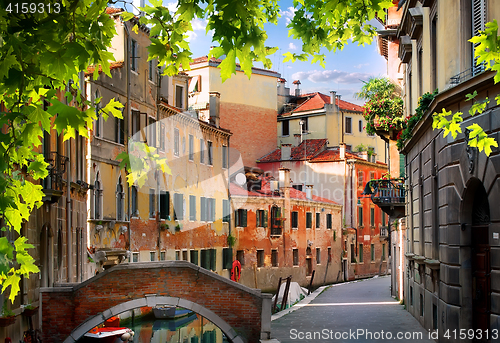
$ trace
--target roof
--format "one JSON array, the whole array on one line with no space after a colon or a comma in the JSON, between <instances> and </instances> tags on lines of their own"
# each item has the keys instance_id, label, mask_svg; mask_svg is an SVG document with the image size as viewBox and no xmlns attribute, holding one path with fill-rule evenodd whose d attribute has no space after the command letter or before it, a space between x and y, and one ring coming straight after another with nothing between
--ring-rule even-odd
<instances>
[{"instance_id":1,"label":"roof","mask_svg":"<svg viewBox=\"0 0 500 343\"><path fill-rule=\"evenodd\" d=\"M208 56L202 56L200 57L194 58L192 62L189 64L192 66L197 64L210 62L217 65L221 63L224 60L212 57L209 61ZM257 71L264 72L270 76L278 77L282 76L280 74L276 72L271 70L253 67L252 66L252 71ZM237 70L241 67L239 63L236 63Z\"/></svg>"},{"instance_id":2,"label":"roof","mask_svg":"<svg viewBox=\"0 0 500 343\"><path fill-rule=\"evenodd\" d=\"M328 143L328 139L307 139L297 146L291 148L291 156L290 160L298 160L311 159L324 149ZM259 159L260 163L268 162L281 161L281 148L279 148Z\"/></svg>"},{"instance_id":3,"label":"roof","mask_svg":"<svg viewBox=\"0 0 500 343\"><path fill-rule=\"evenodd\" d=\"M262 180L262 186L260 190L249 191L242 187L234 183L230 183L230 190L231 196L243 196L266 197L278 197L275 193L271 191L270 182L272 179L268 177L264 177ZM318 196L312 195L312 199L307 199L306 193L290 187L290 198L297 200L306 200L327 203L336 205L340 205L340 204L331 200L324 198Z\"/></svg>"},{"instance_id":4,"label":"roof","mask_svg":"<svg viewBox=\"0 0 500 343\"><path fill-rule=\"evenodd\" d=\"M297 112L301 112L315 110L324 109L325 104L330 104L331 99L329 95L326 95L319 92L304 94L301 98L308 97L303 103L290 112L278 115L279 116L283 116L292 114ZM348 111L362 112L363 110L362 106L361 106L336 98L336 104L341 110Z\"/></svg>"},{"instance_id":5,"label":"roof","mask_svg":"<svg viewBox=\"0 0 500 343\"><path fill-rule=\"evenodd\" d=\"M123 8L107 7L106 9L106 13L109 14L115 14L124 12L124 9Z\"/></svg>"},{"instance_id":6,"label":"roof","mask_svg":"<svg viewBox=\"0 0 500 343\"><path fill-rule=\"evenodd\" d=\"M118 68L122 68L124 64L124 62L122 61L118 61L114 62L111 62L110 65L110 70L112 70ZM95 67L96 66L90 66L88 67L87 68L87 72L86 70L85 75L89 75L94 73ZM99 71L98 69L99 74L102 73L102 67L103 66L99 65Z\"/></svg>"},{"instance_id":7,"label":"roof","mask_svg":"<svg viewBox=\"0 0 500 343\"><path fill-rule=\"evenodd\" d=\"M340 157L340 152L338 148L333 148L335 149L327 149L319 153L318 155L311 159L311 162L320 162L333 161L342 160ZM350 152L346 151L345 154L346 159L357 159L365 161L364 159Z\"/></svg>"}]
</instances>

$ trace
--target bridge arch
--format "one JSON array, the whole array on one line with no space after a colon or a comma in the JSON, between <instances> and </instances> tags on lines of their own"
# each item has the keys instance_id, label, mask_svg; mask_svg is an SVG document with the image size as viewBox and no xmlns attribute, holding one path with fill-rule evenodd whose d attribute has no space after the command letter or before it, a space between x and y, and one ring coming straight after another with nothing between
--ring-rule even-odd
<instances>
[{"instance_id":1,"label":"bridge arch","mask_svg":"<svg viewBox=\"0 0 500 343\"><path fill-rule=\"evenodd\" d=\"M126 311L142 307L151 307L164 305L180 307L194 311L210 321L215 325L234 343L243 343L244 341L226 321L212 311L202 306L191 301L175 297L148 295L143 298L132 300L115 306L85 321L72 331L69 337L65 339L63 343L71 343L75 342L91 329L110 318Z\"/></svg>"},{"instance_id":2,"label":"bridge arch","mask_svg":"<svg viewBox=\"0 0 500 343\"><path fill-rule=\"evenodd\" d=\"M91 329L113 316L131 309L142 307L153 307L157 305L171 305L189 309L208 319L221 329L233 343L257 342L261 339L269 339L271 320L271 294L264 294L259 290L246 287L186 261L160 261L162 262L122 263L78 284L69 284L53 287L41 288L42 333L45 343L74 342Z\"/></svg>"}]
</instances>

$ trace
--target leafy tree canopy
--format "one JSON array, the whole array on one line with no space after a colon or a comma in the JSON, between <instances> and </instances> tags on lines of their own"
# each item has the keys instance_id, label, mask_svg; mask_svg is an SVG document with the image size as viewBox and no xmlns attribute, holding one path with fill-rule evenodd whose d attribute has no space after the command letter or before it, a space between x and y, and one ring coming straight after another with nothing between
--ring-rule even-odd
<instances>
[{"instance_id":1,"label":"leafy tree canopy","mask_svg":"<svg viewBox=\"0 0 500 343\"><path fill-rule=\"evenodd\" d=\"M17 239L8 241L7 236L0 238L0 283L3 293L10 288L10 300L14 299L19 290L20 277L39 271L28 251L32 246L21 234L22 223L28 220L32 211L41 206L43 194L40 180L48 176L48 163L39 151L44 133L54 129L65 141L78 135L88 137L96 116L94 103L86 99L78 86L79 75L90 65L101 66L102 72L111 77L109 67L114 56L109 51L112 37L116 34L113 20L105 12L109 3L115 6L125 2L98 0L64 0L33 3L22 3L0 0L0 102L3 106L0 117L0 127L4 128L0 140L0 222L2 231L15 231ZM175 13L170 13L160 0L154 0L143 9L145 14L138 22L150 26L151 44L148 48L150 59L156 58L165 68L165 74L174 75L182 68L189 69L191 54L186 38L194 18L204 18L208 21L207 30L214 30L213 38L220 46L209 53L214 57L227 56L220 65L223 81L235 72L235 61L239 62L243 71L250 77L252 64L259 60L266 67L272 67L268 56L277 50L265 45L267 36L264 23L276 23L281 11L276 0L255 0L237 1L215 0L179 0ZM306 60L309 56L324 65L323 47L330 51L339 50L351 40L360 44L370 44L376 29L367 23L377 15L384 16L384 10L393 5L391 0L296 0L293 4L297 11L289 26L289 35L302 40L302 54L288 54L288 60ZM110 115L121 117L120 104L112 99L106 106L98 106L104 118ZM141 150L154 156L154 152L145 147ZM123 19L130 21L132 14L123 14ZM94 78L98 77L98 68L94 68Z\"/></svg>"}]
</instances>

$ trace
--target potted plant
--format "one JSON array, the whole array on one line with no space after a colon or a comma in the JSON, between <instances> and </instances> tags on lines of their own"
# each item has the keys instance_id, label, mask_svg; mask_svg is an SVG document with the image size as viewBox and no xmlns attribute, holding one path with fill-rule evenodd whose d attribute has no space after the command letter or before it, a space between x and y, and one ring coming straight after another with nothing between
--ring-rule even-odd
<instances>
[{"instance_id":1,"label":"potted plant","mask_svg":"<svg viewBox=\"0 0 500 343\"><path fill-rule=\"evenodd\" d=\"M0 318L0 327L5 327L14 324L16 320L16 316L15 315L7 306L7 299L5 299L2 309L2 312Z\"/></svg>"},{"instance_id":2,"label":"potted plant","mask_svg":"<svg viewBox=\"0 0 500 343\"><path fill-rule=\"evenodd\" d=\"M28 303L28 304L24 306L24 309L22 314L26 317L30 317L34 315L38 312L38 306L33 306L29 300Z\"/></svg>"}]
</instances>

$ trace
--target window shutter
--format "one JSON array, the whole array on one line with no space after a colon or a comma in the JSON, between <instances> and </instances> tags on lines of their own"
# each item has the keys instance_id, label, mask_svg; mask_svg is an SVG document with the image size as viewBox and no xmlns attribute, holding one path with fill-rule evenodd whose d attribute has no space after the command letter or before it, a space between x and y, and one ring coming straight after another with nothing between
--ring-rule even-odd
<instances>
[{"instance_id":1,"label":"window shutter","mask_svg":"<svg viewBox=\"0 0 500 343\"><path fill-rule=\"evenodd\" d=\"M243 210L242 213L242 227L247 227L247 210Z\"/></svg>"},{"instance_id":2,"label":"window shutter","mask_svg":"<svg viewBox=\"0 0 500 343\"><path fill-rule=\"evenodd\" d=\"M200 200L200 220L202 221L206 221L205 212L205 197L201 197Z\"/></svg>"},{"instance_id":3,"label":"window shutter","mask_svg":"<svg viewBox=\"0 0 500 343\"><path fill-rule=\"evenodd\" d=\"M268 212L266 209L264 212L264 227L267 228L268 226Z\"/></svg>"},{"instance_id":4,"label":"window shutter","mask_svg":"<svg viewBox=\"0 0 500 343\"><path fill-rule=\"evenodd\" d=\"M479 33L479 31L485 31L486 15L486 0L473 0L472 17L472 32L473 36L477 36ZM477 61L477 57L474 56L474 50L473 53L473 64L472 68L473 72L473 76L485 70L484 69L484 64L476 65ZM480 44L478 43L474 44L474 49Z\"/></svg>"},{"instance_id":5,"label":"window shutter","mask_svg":"<svg viewBox=\"0 0 500 343\"><path fill-rule=\"evenodd\" d=\"M210 269L213 271L217 270L216 269L216 250L214 249L210 249Z\"/></svg>"},{"instance_id":6,"label":"window shutter","mask_svg":"<svg viewBox=\"0 0 500 343\"><path fill-rule=\"evenodd\" d=\"M240 220L239 215L239 210L236 210L234 214L235 216L235 225L236 227L240 226L239 223L240 225L239 220Z\"/></svg>"}]
</instances>

